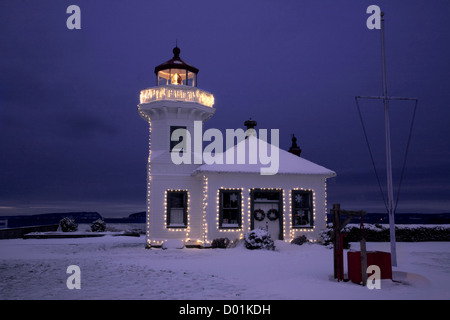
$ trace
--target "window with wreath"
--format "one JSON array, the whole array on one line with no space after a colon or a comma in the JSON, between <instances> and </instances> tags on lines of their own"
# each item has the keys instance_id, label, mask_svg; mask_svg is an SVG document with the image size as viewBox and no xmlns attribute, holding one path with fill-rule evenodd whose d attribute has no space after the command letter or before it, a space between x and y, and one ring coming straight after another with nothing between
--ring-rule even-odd
<instances>
[{"instance_id":1,"label":"window with wreath","mask_svg":"<svg viewBox=\"0 0 450 320\"><path fill-rule=\"evenodd\" d=\"M292 227L313 227L314 223L313 218L313 205L312 198L313 200L313 195L312 191L302 190L292 190Z\"/></svg>"},{"instance_id":2,"label":"window with wreath","mask_svg":"<svg viewBox=\"0 0 450 320\"><path fill-rule=\"evenodd\" d=\"M241 225L241 190L222 190L222 188L219 192L219 228L239 228Z\"/></svg>"},{"instance_id":3,"label":"window with wreath","mask_svg":"<svg viewBox=\"0 0 450 320\"><path fill-rule=\"evenodd\" d=\"M187 227L187 198L188 196L187 191L167 191L167 228L182 228Z\"/></svg>"}]
</instances>

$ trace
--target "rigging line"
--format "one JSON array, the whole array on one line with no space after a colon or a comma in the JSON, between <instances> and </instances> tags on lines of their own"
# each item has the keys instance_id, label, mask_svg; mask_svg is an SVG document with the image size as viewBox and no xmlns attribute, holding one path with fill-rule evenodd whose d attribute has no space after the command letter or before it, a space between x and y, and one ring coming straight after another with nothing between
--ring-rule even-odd
<instances>
[{"instance_id":1,"label":"rigging line","mask_svg":"<svg viewBox=\"0 0 450 320\"><path fill-rule=\"evenodd\" d=\"M400 192L404 176L404 173L406 165L410 144L414 123L418 103L418 99L413 99L415 100L415 104L409 132L404 158L403 163L402 169L399 182L394 210L395 213L396 211L399 199Z\"/></svg>"},{"instance_id":2,"label":"rigging line","mask_svg":"<svg viewBox=\"0 0 450 320\"><path fill-rule=\"evenodd\" d=\"M372 164L375 174L383 201L387 212L389 212L389 211L386 200L384 194L381 184L376 168L373 155L370 146L368 138L365 127L360 108L358 101L358 97L355 97L355 100L360 120L363 129L364 135L368 149L371 159Z\"/></svg>"}]
</instances>

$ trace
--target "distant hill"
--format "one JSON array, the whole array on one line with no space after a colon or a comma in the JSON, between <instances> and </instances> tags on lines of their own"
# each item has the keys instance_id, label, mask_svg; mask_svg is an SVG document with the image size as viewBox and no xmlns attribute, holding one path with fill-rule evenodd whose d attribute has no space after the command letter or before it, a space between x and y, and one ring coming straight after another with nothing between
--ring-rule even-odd
<instances>
[{"instance_id":1,"label":"distant hill","mask_svg":"<svg viewBox=\"0 0 450 320\"><path fill-rule=\"evenodd\" d=\"M0 216L0 220L7 220L7 227L12 228L58 224L61 219L65 217L71 217L79 224L89 224L98 219L102 219L107 223L146 223L146 212L140 212L131 214L127 217L119 218L104 218L97 212L67 212L65 213L52 213L29 215L7 216ZM432 213L428 214L414 213L400 213L395 215L395 224L450 224L450 213ZM364 223L377 224L389 224L389 219L387 213L369 213L364 216ZM327 222L333 222L333 215L327 214ZM359 218L354 218L349 222L359 224L360 222Z\"/></svg>"},{"instance_id":2,"label":"distant hill","mask_svg":"<svg viewBox=\"0 0 450 320\"><path fill-rule=\"evenodd\" d=\"M129 215L128 217L120 218L106 218L103 220L107 223L145 223L146 221L146 212L137 212L139 213L134 213Z\"/></svg>"},{"instance_id":3,"label":"distant hill","mask_svg":"<svg viewBox=\"0 0 450 320\"><path fill-rule=\"evenodd\" d=\"M29 215L3 216L0 216L1 220L7 219L7 228L14 228L30 226L37 226L58 224L61 219L65 217L70 217L74 219L76 223L80 224L85 223L91 223L98 219L103 219L99 213L95 212L69 212L65 213L52 213Z\"/></svg>"}]
</instances>

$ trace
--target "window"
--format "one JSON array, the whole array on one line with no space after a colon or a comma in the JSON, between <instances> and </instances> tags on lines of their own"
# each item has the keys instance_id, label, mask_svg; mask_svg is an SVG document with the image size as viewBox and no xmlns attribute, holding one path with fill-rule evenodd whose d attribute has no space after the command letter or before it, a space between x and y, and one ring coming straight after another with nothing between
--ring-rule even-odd
<instances>
[{"instance_id":1,"label":"window","mask_svg":"<svg viewBox=\"0 0 450 320\"><path fill-rule=\"evenodd\" d=\"M170 152L174 151L179 152L182 150L185 151L186 149L186 127L184 126L170 126L170 134L169 138L170 148ZM181 129L185 131L180 135L179 136L178 140L172 141L172 136L175 130L178 130L176 129Z\"/></svg>"},{"instance_id":2,"label":"window","mask_svg":"<svg viewBox=\"0 0 450 320\"><path fill-rule=\"evenodd\" d=\"M167 227L170 228L176 227L177 228L182 228L187 227L187 191L167 191Z\"/></svg>"},{"instance_id":3,"label":"window","mask_svg":"<svg viewBox=\"0 0 450 320\"><path fill-rule=\"evenodd\" d=\"M220 208L219 217L219 228L239 228L241 225L241 190L223 190L221 189L219 193L219 210Z\"/></svg>"},{"instance_id":4,"label":"window","mask_svg":"<svg viewBox=\"0 0 450 320\"><path fill-rule=\"evenodd\" d=\"M313 216L312 195L312 191L302 190L292 190L292 227L313 227Z\"/></svg>"}]
</instances>

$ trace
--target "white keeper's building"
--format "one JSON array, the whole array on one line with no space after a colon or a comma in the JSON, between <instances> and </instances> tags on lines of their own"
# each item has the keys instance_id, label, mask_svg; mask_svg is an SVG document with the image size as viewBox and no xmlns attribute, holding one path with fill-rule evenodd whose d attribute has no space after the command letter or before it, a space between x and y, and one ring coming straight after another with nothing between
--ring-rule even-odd
<instances>
[{"instance_id":1,"label":"white keeper's building","mask_svg":"<svg viewBox=\"0 0 450 320\"><path fill-rule=\"evenodd\" d=\"M215 163L204 159L194 140L203 135L202 124L214 114L214 95L196 87L198 70L181 59L179 47L174 47L173 58L155 68L156 86L140 91L139 115L149 123L149 155L147 167L147 198L146 243L148 247L161 246L166 240L177 239L183 241L186 246L208 247L214 239L227 238L231 240L242 238L246 232L259 227L267 229L273 238L289 242L299 235L305 235L312 241L318 240L320 230L325 228L327 208L326 179L336 176L335 172L300 157L300 151L294 138L290 152L281 149L258 138L255 129L256 121L246 121L245 138L223 152L214 154ZM267 161L253 161L253 145L278 154L276 174L261 174L267 166ZM190 164L175 164L170 152L187 156L185 150L189 151ZM177 134L185 130L190 137ZM237 160L242 155L246 161ZM187 149L186 144L193 146Z\"/></svg>"}]
</instances>

